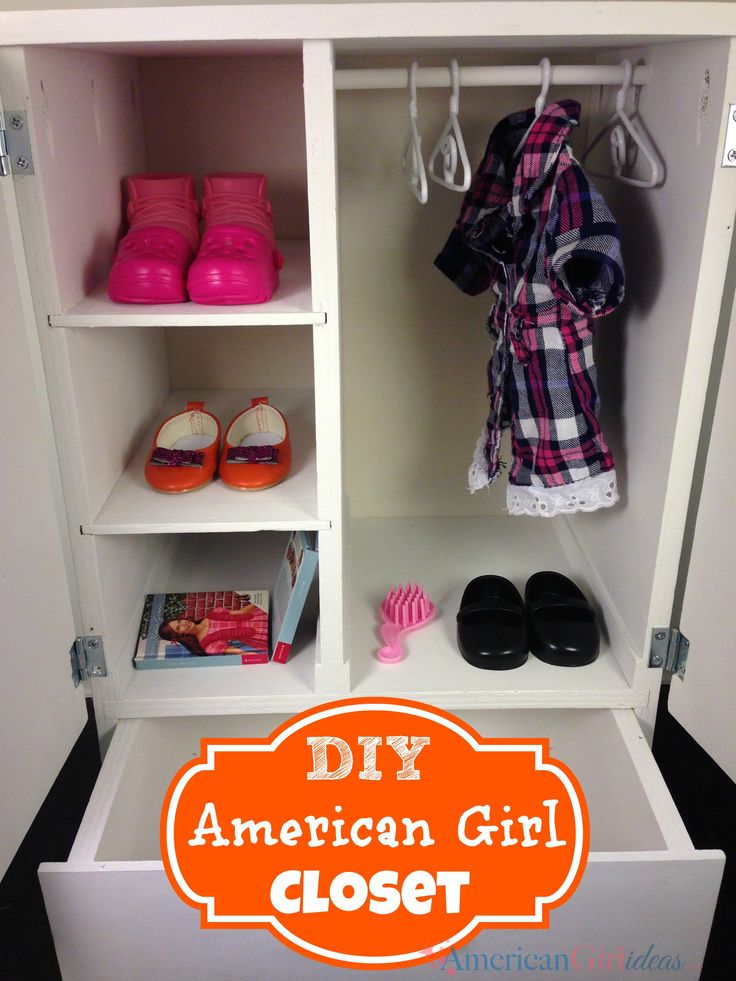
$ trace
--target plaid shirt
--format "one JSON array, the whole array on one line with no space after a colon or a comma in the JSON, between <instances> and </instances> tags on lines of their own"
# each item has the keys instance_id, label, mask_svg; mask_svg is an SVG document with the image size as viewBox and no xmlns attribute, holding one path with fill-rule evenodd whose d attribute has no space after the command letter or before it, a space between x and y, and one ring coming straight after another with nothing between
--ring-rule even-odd
<instances>
[{"instance_id":1,"label":"plaid shirt","mask_svg":"<svg viewBox=\"0 0 736 981\"><path fill-rule=\"evenodd\" d=\"M487 325L496 345L488 367L490 408L485 449L489 483L499 475L501 429L511 425L513 458L509 483L550 489L613 470L613 459L597 424L598 398L592 351L592 319L610 313L622 300L625 288L618 226L602 198L574 158L567 138L579 119L580 105L572 100L549 104L533 125L517 161L512 157L533 119L533 110L512 114L495 127L451 235L435 263L462 291L474 295L492 288L497 297Z\"/></svg>"}]
</instances>

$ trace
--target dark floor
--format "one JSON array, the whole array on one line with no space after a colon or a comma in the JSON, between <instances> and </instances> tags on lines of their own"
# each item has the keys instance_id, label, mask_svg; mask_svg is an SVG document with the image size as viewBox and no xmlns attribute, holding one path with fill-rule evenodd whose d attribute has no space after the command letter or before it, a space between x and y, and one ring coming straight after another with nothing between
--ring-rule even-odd
<instances>
[{"instance_id":1,"label":"dark floor","mask_svg":"<svg viewBox=\"0 0 736 981\"><path fill-rule=\"evenodd\" d=\"M653 753L695 847L699 849L720 849L726 853L727 860L716 913L701 977L705 981L732 981L736 975L733 948L734 932L736 925L736 786L666 710L666 687L660 702L653 747Z\"/></svg>"},{"instance_id":2,"label":"dark floor","mask_svg":"<svg viewBox=\"0 0 736 981\"><path fill-rule=\"evenodd\" d=\"M90 719L66 762L0 885L0 981L58 981L61 977L59 971L37 876L38 865L44 861L66 861L100 768L99 746L90 703Z\"/></svg>"},{"instance_id":3,"label":"dark floor","mask_svg":"<svg viewBox=\"0 0 736 981\"><path fill-rule=\"evenodd\" d=\"M36 873L41 861L64 861L67 857L99 769L99 753L94 723L90 722L82 734L0 886L0 981L58 981L60 977ZM726 852L728 859L713 929L701 977L706 981L731 981L736 975L733 951L733 936L736 925L736 820L736 787L669 715L662 699L656 729L654 754L696 848L718 848Z\"/></svg>"}]
</instances>

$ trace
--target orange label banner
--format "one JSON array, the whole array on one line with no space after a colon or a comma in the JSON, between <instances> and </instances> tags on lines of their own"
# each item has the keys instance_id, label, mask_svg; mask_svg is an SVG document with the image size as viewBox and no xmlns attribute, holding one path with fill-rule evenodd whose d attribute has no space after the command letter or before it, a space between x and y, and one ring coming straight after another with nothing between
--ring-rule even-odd
<instances>
[{"instance_id":1,"label":"orange label banner","mask_svg":"<svg viewBox=\"0 0 736 981\"><path fill-rule=\"evenodd\" d=\"M546 928L550 909L564 902L578 885L588 856L588 812L577 780L563 763L549 758L546 739L515 740L483 738L459 718L427 705L396 699L358 699L331 703L294 717L265 739L202 739L201 756L183 766L170 785L161 816L161 848L168 877L182 900L201 909L201 926L209 928L266 927L295 950L335 965L382 967L416 964L464 942L484 926Z\"/></svg>"}]
</instances>

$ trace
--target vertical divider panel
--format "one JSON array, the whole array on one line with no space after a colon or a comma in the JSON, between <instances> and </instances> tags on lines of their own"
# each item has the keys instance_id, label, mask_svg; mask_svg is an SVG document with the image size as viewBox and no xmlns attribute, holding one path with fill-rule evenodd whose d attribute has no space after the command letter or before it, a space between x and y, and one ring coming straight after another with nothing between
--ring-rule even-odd
<instances>
[{"instance_id":1,"label":"vertical divider panel","mask_svg":"<svg viewBox=\"0 0 736 981\"><path fill-rule=\"evenodd\" d=\"M348 685L348 667L343 650L343 567L341 418L337 190L337 172L333 46L331 40L304 41L303 51L308 193L313 309L326 313L326 324L313 327L318 507L319 518L330 520L330 530L320 533L320 615L319 648L315 682L318 691L333 694L346 694Z\"/></svg>"}]
</instances>

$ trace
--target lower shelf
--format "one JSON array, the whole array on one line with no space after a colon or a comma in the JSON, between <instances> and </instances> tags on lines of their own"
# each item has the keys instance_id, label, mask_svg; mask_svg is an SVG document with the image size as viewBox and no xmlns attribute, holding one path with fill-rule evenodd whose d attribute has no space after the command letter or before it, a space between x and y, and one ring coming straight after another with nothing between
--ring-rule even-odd
<instances>
[{"instance_id":1,"label":"lower shelf","mask_svg":"<svg viewBox=\"0 0 736 981\"><path fill-rule=\"evenodd\" d=\"M107 703L111 715L125 718L187 715L204 711L219 714L247 711L268 712L292 708L294 712L323 701L324 697L315 693L314 674L314 657L307 651L301 651L299 656L286 665L273 664L249 665L242 668L219 667L165 671L137 671L133 675L120 702ZM234 678L233 671L240 673Z\"/></svg>"},{"instance_id":2,"label":"lower shelf","mask_svg":"<svg viewBox=\"0 0 736 981\"><path fill-rule=\"evenodd\" d=\"M112 537L103 539L111 568L119 568L118 550L151 548L137 561L140 569L149 555L155 566L130 600L135 609L118 633L127 635L114 658L115 677L104 694L105 715L113 719L182 715L294 712L334 698L385 695L417 699L449 709L513 708L647 708L650 692L646 668L609 625L607 611L599 607L603 629L601 653L593 664L572 669L546 664L531 656L522 667L507 671L485 671L472 667L460 656L455 637L455 618L465 584L473 577L490 571L506 575L523 590L527 575L539 569L554 569L573 577L593 601L597 599L583 568L565 554L551 522L486 517L462 519L361 519L348 522L345 531L345 631L342 649L322 649L317 622L317 591L314 587L288 662L238 667L202 667L141 671L133 670L131 661L144 593L247 587L271 588L288 536L278 532L202 535ZM378 608L389 585L419 580L439 608L435 621L406 637L404 658L396 664L384 664L376 657L380 644ZM322 613L340 600L337 584L328 580L328 567L323 568L320 592ZM638 662L636 683L625 669ZM107 604L112 608L119 598L116 585ZM331 530L320 532L323 545Z\"/></svg>"},{"instance_id":3,"label":"lower shelf","mask_svg":"<svg viewBox=\"0 0 736 981\"><path fill-rule=\"evenodd\" d=\"M522 592L528 575L542 569L556 570L574 578L595 604L595 598L582 569L573 567L550 522L501 517L474 518L354 519L347 525L347 598L346 649L350 655L352 696L393 695L416 698L447 708L566 706L585 707L641 707L648 703L648 691L631 689L614 650L620 642L611 638L604 622L601 652L595 663L574 669L545 664L530 655L526 663L517 669L498 671L476 669L463 659L456 644L455 619L465 585L476 576L493 572L510 578ZM378 608L389 586L409 581L421 583L439 609L434 621L406 637L404 659L386 666L375 655L380 645Z\"/></svg>"},{"instance_id":4,"label":"lower shelf","mask_svg":"<svg viewBox=\"0 0 736 981\"><path fill-rule=\"evenodd\" d=\"M132 660L145 593L197 591L246 587L272 590L289 535L276 532L219 535L158 536L159 555L147 581L143 584L123 642L115 655L115 687L105 699L105 716L112 718L127 718L201 714L227 714L245 712L297 711L322 700L316 689L315 676L318 655L317 632L318 600L316 582L312 586L287 662L216 667L205 665L143 670L133 669Z\"/></svg>"}]
</instances>

